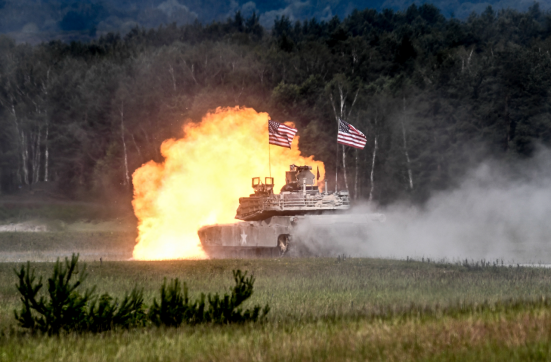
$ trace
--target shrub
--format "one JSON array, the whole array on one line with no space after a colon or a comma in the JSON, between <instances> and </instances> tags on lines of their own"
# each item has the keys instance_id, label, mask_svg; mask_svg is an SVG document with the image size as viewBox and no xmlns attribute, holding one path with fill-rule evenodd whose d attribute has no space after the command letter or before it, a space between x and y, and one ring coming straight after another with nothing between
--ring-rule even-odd
<instances>
[{"instance_id":1,"label":"shrub","mask_svg":"<svg viewBox=\"0 0 551 363\"><path fill-rule=\"evenodd\" d=\"M184 322L189 324L202 323L204 319L205 297L203 293L199 299L192 303L189 299L187 285L183 283L183 294L180 285L179 279L176 278L168 284L165 278L160 291L160 304L155 298L149 312L149 318L157 326L163 325L176 327L180 325Z\"/></svg>"},{"instance_id":2,"label":"shrub","mask_svg":"<svg viewBox=\"0 0 551 363\"><path fill-rule=\"evenodd\" d=\"M187 285L183 283L183 294L178 278L167 284L166 278L161 288L160 304L155 298L149 312L149 316L152 322L157 325L178 326L183 323L196 324L209 322L222 324L252 321L257 321L261 317L265 317L270 309L269 304L262 308L258 305L244 311L239 306L253 294L254 276L246 277L247 272L243 273L239 270L233 270L235 285L230 294L226 294L222 297L218 294L208 295L208 309L205 303L205 294L201 294L199 298L193 302L189 300Z\"/></svg>"},{"instance_id":3,"label":"shrub","mask_svg":"<svg viewBox=\"0 0 551 363\"><path fill-rule=\"evenodd\" d=\"M211 322L223 324L237 322L256 321L260 316L265 317L268 313L270 309L268 304L262 309L259 305L255 305L252 309L248 309L244 311L238 307L253 294L254 276L246 277L247 272L243 273L239 270L234 270L233 272L235 283L230 295L226 294L222 297L217 294L208 296L209 308L206 313L206 320Z\"/></svg>"},{"instance_id":4,"label":"shrub","mask_svg":"<svg viewBox=\"0 0 551 363\"><path fill-rule=\"evenodd\" d=\"M145 306L143 302L143 290L138 290L136 286L129 294L126 294L120 305L117 299L114 299L107 294L103 294L90 305L87 318L87 330L94 332L99 332L112 329L116 327L127 329L139 326L145 326L147 319L147 315L145 310Z\"/></svg>"},{"instance_id":5,"label":"shrub","mask_svg":"<svg viewBox=\"0 0 551 363\"><path fill-rule=\"evenodd\" d=\"M78 255L73 255L70 262L66 257L63 265L58 259L55 265L52 277L48 279L48 295L38 297L43 285L41 277L36 281L35 270L31 268L29 262L21 267L19 271L14 270L20 281L16 286L21 295L22 307L20 311L14 310L15 317L22 327L43 332L50 335L58 334L62 331L92 331L97 332L111 329L115 327L127 328L144 324L146 319L143 301L143 292L134 288L131 293L126 295L121 303L106 294L101 295L98 299L94 294L95 286L87 290L81 295L77 290L87 277L85 264L79 272L78 265Z\"/></svg>"},{"instance_id":6,"label":"shrub","mask_svg":"<svg viewBox=\"0 0 551 363\"><path fill-rule=\"evenodd\" d=\"M201 294L199 298L192 302L189 297L186 284L181 285L179 279L171 280L169 284L165 278L161 289L160 303L155 298L149 312L146 313L143 297L143 291L135 288L120 302L107 294L95 295L95 286L88 289L82 294L77 290L87 277L85 264L80 271L78 265L78 255L73 255L70 261L66 258L63 264L59 260L55 263L52 277L48 279L48 294L40 294L43 286L42 277L36 279L35 272L29 262L18 270L14 270L20 282L16 286L21 295L22 308L13 312L21 327L57 336L60 332L83 331L100 332L118 328L126 329L138 326L144 326L149 318L155 325L178 326L184 323L189 324L212 323L223 324L255 321L267 315L270 309L268 304L262 309L258 304L251 309L244 310L239 306L253 294L254 277L237 270L233 271L235 284L230 293L209 295Z\"/></svg>"}]
</instances>

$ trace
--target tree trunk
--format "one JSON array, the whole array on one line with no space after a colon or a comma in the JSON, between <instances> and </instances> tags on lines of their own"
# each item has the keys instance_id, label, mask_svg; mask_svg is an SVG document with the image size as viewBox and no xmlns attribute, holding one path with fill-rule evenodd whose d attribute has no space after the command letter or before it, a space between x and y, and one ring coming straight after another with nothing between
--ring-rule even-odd
<instances>
[{"instance_id":1,"label":"tree trunk","mask_svg":"<svg viewBox=\"0 0 551 363\"><path fill-rule=\"evenodd\" d=\"M505 148L505 152L507 152L509 148L509 144L511 140L511 119L509 114L508 105L509 96L507 95L506 94L505 101L505 108L504 112L506 125L506 131Z\"/></svg>"},{"instance_id":2,"label":"tree trunk","mask_svg":"<svg viewBox=\"0 0 551 363\"><path fill-rule=\"evenodd\" d=\"M32 181L33 184L38 182L39 180L40 163L41 157L41 150L40 146L41 138L41 130L42 129L38 128L38 134L31 138L31 159Z\"/></svg>"},{"instance_id":3,"label":"tree trunk","mask_svg":"<svg viewBox=\"0 0 551 363\"><path fill-rule=\"evenodd\" d=\"M337 129L340 125L340 120L345 118L346 114L346 103L347 93L343 91L342 85L338 83L338 88L340 101L339 108L340 118L337 113L332 93L330 93L330 99L332 107L334 111L335 119L336 117ZM346 149L344 144L342 147L342 164L343 174L345 185L345 189L349 190L348 182L347 178L346 159ZM337 191L338 179L338 143L337 146L336 171L336 184L335 188ZM356 101L359 90L359 88L355 96L350 109L348 116L350 116L351 111Z\"/></svg>"},{"instance_id":4,"label":"tree trunk","mask_svg":"<svg viewBox=\"0 0 551 363\"><path fill-rule=\"evenodd\" d=\"M48 183L49 161L49 147L48 143L49 131L49 121L47 107L45 107L45 123L44 146L44 181ZM44 98L47 102L48 99L48 90L50 70L49 68L46 75L46 84L43 83Z\"/></svg>"},{"instance_id":5,"label":"tree trunk","mask_svg":"<svg viewBox=\"0 0 551 363\"><path fill-rule=\"evenodd\" d=\"M169 72L171 76L173 85L173 89L175 93L177 90L175 78L174 74L174 70L172 66L173 65L169 65Z\"/></svg>"},{"instance_id":6,"label":"tree trunk","mask_svg":"<svg viewBox=\"0 0 551 363\"><path fill-rule=\"evenodd\" d=\"M135 140L134 134L132 132L131 134L132 140L137 151L139 155L140 159L142 163L145 161L142 154L140 149Z\"/></svg>"},{"instance_id":7,"label":"tree trunk","mask_svg":"<svg viewBox=\"0 0 551 363\"><path fill-rule=\"evenodd\" d=\"M46 182L50 181L48 180L49 154L48 142L49 130L49 123L47 119L46 125L45 136L44 135L45 153L44 172L44 181Z\"/></svg>"},{"instance_id":8,"label":"tree trunk","mask_svg":"<svg viewBox=\"0 0 551 363\"><path fill-rule=\"evenodd\" d=\"M413 188L413 183L411 166L407 145L406 136L406 132L404 124L404 120L406 112L406 100L404 96L403 100L403 104L404 114L402 119L401 120L402 133L403 139L404 151L406 159L407 164L407 168L409 180L409 185L411 191Z\"/></svg>"},{"instance_id":9,"label":"tree trunk","mask_svg":"<svg viewBox=\"0 0 551 363\"><path fill-rule=\"evenodd\" d=\"M130 183L129 178L128 161L126 144L125 139L124 118L124 105L122 101L121 104L120 112L121 130L121 137L123 146L124 158L124 185L129 187Z\"/></svg>"},{"instance_id":10,"label":"tree trunk","mask_svg":"<svg viewBox=\"0 0 551 363\"><path fill-rule=\"evenodd\" d=\"M337 142L336 149L336 162L335 169L336 167L335 173L336 171L335 188L335 193L338 192L338 159L339 145Z\"/></svg>"},{"instance_id":11,"label":"tree trunk","mask_svg":"<svg viewBox=\"0 0 551 363\"><path fill-rule=\"evenodd\" d=\"M374 186L374 169L375 165L376 155L378 148L378 137L379 136L375 135L374 144L373 154L371 171L370 176L370 185L369 202L371 202L373 198Z\"/></svg>"},{"instance_id":12,"label":"tree trunk","mask_svg":"<svg viewBox=\"0 0 551 363\"><path fill-rule=\"evenodd\" d=\"M357 200L358 198L358 157L358 149L355 149L355 175L354 194L354 199Z\"/></svg>"},{"instance_id":13,"label":"tree trunk","mask_svg":"<svg viewBox=\"0 0 551 363\"><path fill-rule=\"evenodd\" d=\"M346 148L344 144L342 148L342 153L343 173L345 185L345 189L348 191L349 190L347 178L346 161L346 157L345 159L346 153Z\"/></svg>"},{"instance_id":14,"label":"tree trunk","mask_svg":"<svg viewBox=\"0 0 551 363\"><path fill-rule=\"evenodd\" d=\"M23 182L26 186L30 184L28 168L28 161L29 157L28 153L27 136L23 133L25 132L21 131L21 148L22 170L22 176Z\"/></svg>"},{"instance_id":15,"label":"tree trunk","mask_svg":"<svg viewBox=\"0 0 551 363\"><path fill-rule=\"evenodd\" d=\"M14 122L16 128L16 132L19 139L20 147L19 169L18 176L18 184L29 185L28 171L27 166L28 155L26 139L25 135L19 124L15 107L14 100L12 99L11 111L13 116Z\"/></svg>"},{"instance_id":16,"label":"tree trunk","mask_svg":"<svg viewBox=\"0 0 551 363\"><path fill-rule=\"evenodd\" d=\"M338 163L339 145L337 142L336 153L336 157L335 162L336 160L335 169L335 192L339 191L338 190ZM339 126L339 120L337 115L335 106L332 93L330 93L330 98L331 104L333 109L337 124L337 129Z\"/></svg>"}]
</instances>

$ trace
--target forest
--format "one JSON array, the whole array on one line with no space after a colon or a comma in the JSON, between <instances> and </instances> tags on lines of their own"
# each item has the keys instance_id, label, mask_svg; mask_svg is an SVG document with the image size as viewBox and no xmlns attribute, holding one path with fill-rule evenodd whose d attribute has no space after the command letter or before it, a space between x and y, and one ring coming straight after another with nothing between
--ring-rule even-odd
<instances>
[{"instance_id":1,"label":"forest","mask_svg":"<svg viewBox=\"0 0 551 363\"><path fill-rule=\"evenodd\" d=\"M269 113L273 121L294 121L300 134L300 151L325 162L330 189L334 188L336 167L339 174L339 189L348 189L354 200L368 200L384 205L399 200L422 203L436 192L455 187L472 167L487 159L506 163L530 158L539 148L551 145L551 14L534 3L527 12L487 9L464 20L447 18L434 5L411 6L403 11L358 9L342 20L335 16L329 21L312 20L292 22L287 16L277 17L271 29L263 27L256 12L246 18L239 12L224 22L173 24L151 29L137 27L124 36L112 32L85 43L53 41L36 45L18 44L6 35L0 35L0 194L9 194L42 182L52 182L70 198L110 201L116 195L131 200L133 171L149 160L161 161L160 145L167 138L181 137L184 122L198 122L205 113L218 107L242 106ZM363 151L336 144L337 118L344 119L366 134L368 141Z\"/></svg>"}]
</instances>

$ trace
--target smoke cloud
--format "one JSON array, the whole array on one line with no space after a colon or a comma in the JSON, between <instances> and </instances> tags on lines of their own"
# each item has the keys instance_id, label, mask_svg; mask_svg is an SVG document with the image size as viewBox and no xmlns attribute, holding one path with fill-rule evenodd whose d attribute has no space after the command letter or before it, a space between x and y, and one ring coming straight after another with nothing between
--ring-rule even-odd
<instances>
[{"instance_id":1,"label":"smoke cloud","mask_svg":"<svg viewBox=\"0 0 551 363\"><path fill-rule=\"evenodd\" d=\"M373 257L446 259L450 261L469 259L504 260L504 263L524 263L551 262L551 151L541 149L534 158L506 166L494 161L484 162L467 174L456 189L436 194L422 207L407 206L403 204L392 205L380 211L386 214L386 221L382 223L372 222L360 229L354 224L329 227L322 233L316 233L316 237L308 242L310 247L319 251ZM355 215L374 212L366 205L353 209Z\"/></svg>"}]
</instances>

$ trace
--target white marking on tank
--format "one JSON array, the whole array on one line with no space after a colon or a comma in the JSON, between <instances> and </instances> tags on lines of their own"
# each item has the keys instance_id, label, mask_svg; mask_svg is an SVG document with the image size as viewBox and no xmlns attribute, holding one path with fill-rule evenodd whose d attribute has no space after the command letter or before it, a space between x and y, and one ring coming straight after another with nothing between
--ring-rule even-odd
<instances>
[{"instance_id":1,"label":"white marking on tank","mask_svg":"<svg viewBox=\"0 0 551 363\"><path fill-rule=\"evenodd\" d=\"M245 231L242 231L241 238L241 245L245 245L247 244L246 237L247 239L247 234L245 234Z\"/></svg>"}]
</instances>

